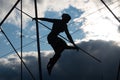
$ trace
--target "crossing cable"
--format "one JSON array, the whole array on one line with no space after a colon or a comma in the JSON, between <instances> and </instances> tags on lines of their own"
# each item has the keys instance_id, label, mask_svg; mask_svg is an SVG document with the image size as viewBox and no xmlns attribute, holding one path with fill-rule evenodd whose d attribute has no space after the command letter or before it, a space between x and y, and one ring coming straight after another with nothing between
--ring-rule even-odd
<instances>
[{"instance_id":1,"label":"crossing cable","mask_svg":"<svg viewBox=\"0 0 120 80\"><path fill-rule=\"evenodd\" d=\"M21 32L20 37L21 39L20 43L21 41L21 80L23 80L23 67L22 62L23 56L22 51L23 53L23 46L22 48L23 44L23 40L22 36L23 30L22 32L23 26L23 22L22 9L22 2L24 1L21 0L21 6L20 4L21 12Z\"/></svg>"},{"instance_id":2,"label":"crossing cable","mask_svg":"<svg viewBox=\"0 0 120 80\"><path fill-rule=\"evenodd\" d=\"M39 79L42 80L42 73L41 60L40 47L39 34L39 29L38 20L36 20L36 32L37 44L38 56L38 62L39 74ZM34 0L35 12L35 17L38 18L37 5L37 0Z\"/></svg>"},{"instance_id":3,"label":"crossing cable","mask_svg":"<svg viewBox=\"0 0 120 80\"><path fill-rule=\"evenodd\" d=\"M79 50L83 51L85 53L100 63L101 63L101 61L86 51L79 47ZM44 24L38 21L38 23L39 23L48 29L51 30L51 28L50 28ZM23 11L22 12L26 15L31 18L34 18L32 17ZM70 42L69 40L64 37L60 35L59 36L66 40ZM16 8L17 10L21 11L20 9Z\"/></svg>"},{"instance_id":4,"label":"crossing cable","mask_svg":"<svg viewBox=\"0 0 120 80\"><path fill-rule=\"evenodd\" d=\"M1 22L0 25L1 26L10 14L17 5L18 4L20 0L17 0L17 2L15 4L8 13Z\"/></svg>"},{"instance_id":5,"label":"crossing cable","mask_svg":"<svg viewBox=\"0 0 120 80\"><path fill-rule=\"evenodd\" d=\"M111 13L120 24L120 20L119 19L113 12L107 5L103 0L101 0L101 1Z\"/></svg>"},{"instance_id":6,"label":"crossing cable","mask_svg":"<svg viewBox=\"0 0 120 80\"><path fill-rule=\"evenodd\" d=\"M24 61L23 61L21 57L13 45L5 33L1 27L1 31L7 40L10 44L13 49L19 58L22 62L25 67L31 76L32 80L36 80L35 79L32 73L26 65Z\"/></svg>"}]
</instances>

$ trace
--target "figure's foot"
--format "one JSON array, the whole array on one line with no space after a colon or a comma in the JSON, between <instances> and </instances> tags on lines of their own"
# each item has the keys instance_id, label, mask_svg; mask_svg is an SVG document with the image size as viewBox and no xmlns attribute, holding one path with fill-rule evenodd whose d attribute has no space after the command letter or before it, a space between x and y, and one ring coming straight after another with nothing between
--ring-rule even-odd
<instances>
[{"instance_id":1,"label":"figure's foot","mask_svg":"<svg viewBox=\"0 0 120 80\"><path fill-rule=\"evenodd\" d=\"M55 64L59 58L59 56L57 57L51 58L47 65L48 74L51 75L51 72Z\"/></svg>"},{"instance_id":2,"label":"figure's foot","mask_svg":"<svg viewBox=\"0 0 120 80\"><path fill-rule=\"evenodd\" d=\"M47 65L48 74L51 75L52 68L50 64Z\"/></svg>"}]
</instances>

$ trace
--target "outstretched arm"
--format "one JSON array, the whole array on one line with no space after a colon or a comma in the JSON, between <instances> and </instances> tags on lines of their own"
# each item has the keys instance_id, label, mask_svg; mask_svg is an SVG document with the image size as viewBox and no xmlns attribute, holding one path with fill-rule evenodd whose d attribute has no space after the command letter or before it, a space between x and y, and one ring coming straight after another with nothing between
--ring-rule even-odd
<instances>
[{"instance_id":1,"label":"outstretched arm","mask_svg":"<svg viewBox=\"0 0 120 80\"><path fill-rule=\"evenodd\" d=\"M57 19L53 19L47 18L37 18L39 20L50 22L54 23ZM36 18L32 18L35 19L36 19Z\"/></svg>"}]
</instances>

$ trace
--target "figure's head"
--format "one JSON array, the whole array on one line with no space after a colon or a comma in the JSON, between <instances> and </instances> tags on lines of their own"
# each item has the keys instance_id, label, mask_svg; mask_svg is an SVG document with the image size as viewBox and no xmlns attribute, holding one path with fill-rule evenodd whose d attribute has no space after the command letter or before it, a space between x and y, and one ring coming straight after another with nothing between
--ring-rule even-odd
<instances>
[{"instance_id":1,"label":"figure's head","mask_svg":"<svg viewBox=\"0 0 120 80\"><path fill-rule=\"evenodd\" d=\"M64 14L66 13L62 14L62 20L66 23L68 23L71 18L72 17L68 14Z\"/></svg>"}]
</instances>

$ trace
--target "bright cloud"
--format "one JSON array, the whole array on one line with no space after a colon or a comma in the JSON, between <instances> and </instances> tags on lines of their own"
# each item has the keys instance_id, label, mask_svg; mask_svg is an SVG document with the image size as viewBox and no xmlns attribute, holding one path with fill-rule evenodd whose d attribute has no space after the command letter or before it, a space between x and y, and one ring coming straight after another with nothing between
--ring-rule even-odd
<instances>
[{"instance_id":1,"label":"bright cloud","mask_svg":"<svg viewBox=\"0 0 120 80\"><path fill-rule=\"evenodd\" d=\"M82 28L86 35L86 38L83 39L86 40L84 39L89 40L100 40L111 41L109 40L113 41L117 41L115 42L119 43L119 39L120 35L118 32L118 26L120 25L119 23L113 16L105 6L100 2L97 3L97 7L93 1L94 5L93 3L94 7L93 8L82 15L84 17L85 15L86 21L83 26ZM118 7L115 7L119 5L118 4L119 1L116 2L114 1L109 2L105 1L110 7L117 16L120 16L116 14L118 13L116 12L120 12L118 11ZM88 4L90 4L89 2ZM111 6L110 4L111 2ZM90 14L91 13L93 14Z\"/></svg>"},{"instance_id":2,"label":"bright cloud","mask_svg":"<svg viewBox=\"0 0 120 80\"><path fill-rule=\"evenodd\" d=\"M100 18L102 19L98 18L100 19L97 19L95 22L97 23L93 24L95 23L88 25L90 26L84 26L83 28L85 32L86 34L87 32L86 37L86 38L91 39L89 38L97 40L98 39L109 41L111 40L115 41L119 41L120 34L118 32L118 26L115 24L111 24L113 23L109 20L105 19Z\"/></svg>"}]
</instances>

